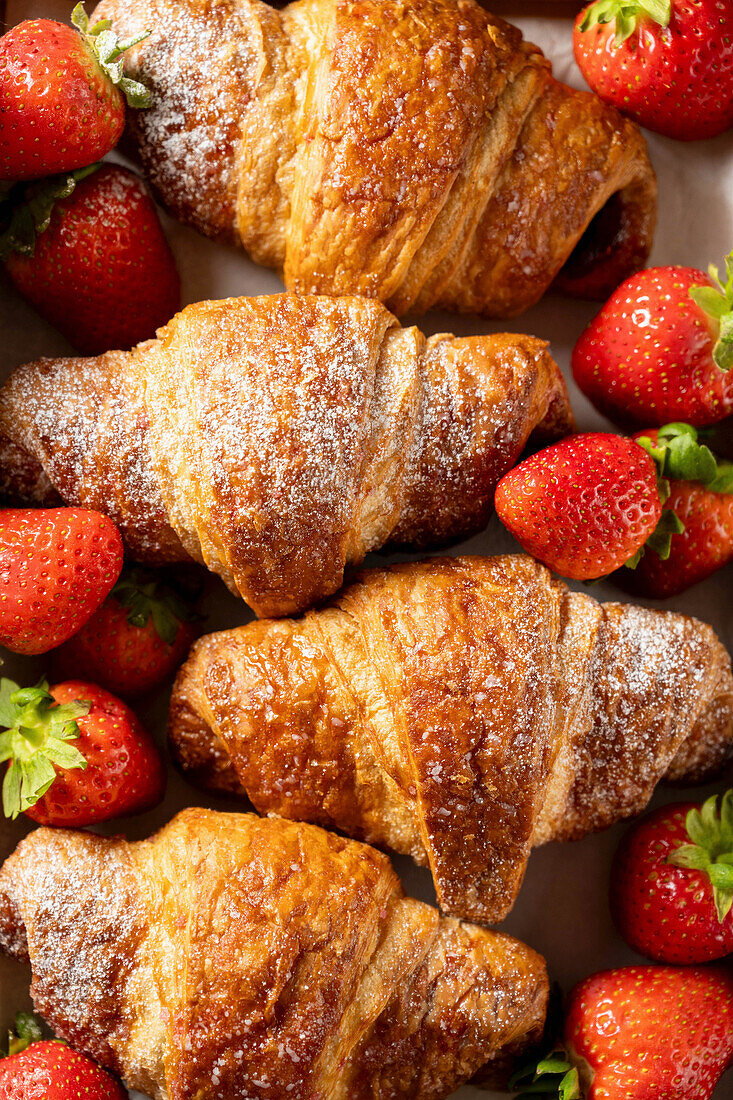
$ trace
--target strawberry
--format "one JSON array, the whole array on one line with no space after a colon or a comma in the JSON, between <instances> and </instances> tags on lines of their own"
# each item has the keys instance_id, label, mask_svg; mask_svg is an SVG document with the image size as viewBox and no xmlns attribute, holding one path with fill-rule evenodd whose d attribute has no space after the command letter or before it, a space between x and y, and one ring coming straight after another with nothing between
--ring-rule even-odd
<instances>
[{"instance_id":1,"label":"strawberry","mask_svg":"<svg viewBox=\"0 0 733 1100\"><path fill-rule=\"evenodd\" d=\"M21 812L43 825L76 826L93 824L125 814L138 813L158 803L163 796L164 776L161 759L152 741L133 712L113 695L94 684L74 679L50 688L44 680L34 688L22 688L5 678L0 683L0 723L7 731L0 736L0 761L10 760L3 784L3 804L5 815L14 818Z\"/></svg>"},{"instance_id":2,"label":"strawberry","mask_svg":"<svg viewBox=\"0 0 733 1100\"><path fill-rule=\"evenodd\" d=\"M111 520L100 513L79 508L0 510L0 644L16 652L31 654L43 653L65 641L78 630L97 609L115 584L122 566L123 552L120 534Z\"/></svg>"},{"instance_id":3,"label":"strawberry","mask_svg":"<svg viewBox=\"0 0 733 1100\"><path fill-rule=\"evenodd\" d=\"M578 386L600 411L621 425L656 426L675 420L698 426L713 424L733 411L733 253L727 257L725 282L720 280L717 268L711 266L709 279L701 270L679 267L650 268L624 281L579 338L573 352L572 369Z\"/></svg>"},{"instance_id":4,"label":"strawberry","mask_svg":"<svg viewBox=\"0 0 733 1100\"><path fill-rule=\"evenodd\" d=\"M539 1094L573 1100L709 1100L718 1080L733 1061L733 972L722 967L679 968L664 966L631 966L595 974L581 982L571 991L566 1008L562 1048L540 1062L523 1097ZM516 1088L527 1075L525 1069L511 1083Z\"/></svg>"},{"instance_id":5,"label":"strawberry","mask_svg":"<svg viewBox=\"0 0 733 1100\"><path fill-rule=\"evenodd\" d=\"M660 429L639 433L635 438L654 459L666 487L664 504L665 516L675 516L678 529L666 525L672 536L664 552L657 547L657 554L644 554L632 573L625 572L619 579L624 586L634 592L654 598L664 598L678 594L733 560L733 463L718 458L705 446L699 443L697 430L686 424L669 424Z\"/></svg>"},{"instance_id":6,"label":"strawberry","mask_svg":"<svg viewBox=\"0 0 733 1100\"><path fill-rule=\"evenodd\" d=\"M93 355L112 349L126 349L150 337L180 308L180 280L152 200L139 176L116 165L107 164L23 188L21 199L10 197L11 222L0 238L0 254L14 283L50 323L57 327L81 353Z\"/></svg>"},{"instance_id":7,"label":"strawberry","mask_svg":"<svg viewBox=\"0 0 733 1100\"><path fill-rule=\"evenodd\" d=\"M600 97L651 130L686 141L713 137L733 126L733 6L729 0L597 0L584 8L576 19L573 38L576 61L589 85Z\"/></svg>"},{"instance_id":8,"label":"strawberry","mask_svg":"<svg viewBox=\"0 0 733 1100\"><path fill-rule=\"evenodd\" d=\"M12 1054L0 1062L0 1100L128 1100L128 1092L104 1070L88 1058L58 1041L39 1041L33 1043L21 1052Z\"/></svg>"},{"instance_id":9,"label":"strawberry","mask_svg":"<svg viewBox=\"0 0 733 1100\"><path fill-rule=\"evenodd\" d=\"M733 789L723 796L719 813L717 797L713 796L702 805L687 803L671 804L643 817L627 834L616 855L611 875L611 908L619 931L634 950L656 961L684 964L706 962L725 957L733 948Z\"/></svg>"},{"instance_id":10,"label":"strawberry","mask_svg":"<svg viewBox=\"0 0 733 1100\"><path fill-rule=\"evenodd\" d=\"M147 31L120 42L110 29L109 19L91 26L80 2L72 12L73 27L46 18L21 22L0 38L0 180L34 179L82 168L100 159L118 143L125 125L125 98L134 107L148 107L150 99L144 86L123 76L121 54L148 36Z\"/></svg>"},{"instance_id":11,"label":"strawberry","mask_svg":"<svg viewBox=\"0 0 733 1100\"><path fill-rule=\"evenodd\" d=\"M164 680L181 664L197 634L190 611L176 589L150 570L133 568L125 570L107 599L81 630L55 653L63 672L80 670L111 691L127 695L137 694L148 690Z\"/></svg>"},{"instance_id":12,"label":"strawberry","mask_svg":"<svg viewBox=\"0 0 733 1100\"><path fill-rule=\"evenodd\" d=\"M619 567L635 554L656 530L662 514L654 462L635 442L607 433L590 433L571 436L530 456L501 478L494 497L498 517L527 551L562 575L577 579L597 578Z\"/></svg>"}]
</instances>

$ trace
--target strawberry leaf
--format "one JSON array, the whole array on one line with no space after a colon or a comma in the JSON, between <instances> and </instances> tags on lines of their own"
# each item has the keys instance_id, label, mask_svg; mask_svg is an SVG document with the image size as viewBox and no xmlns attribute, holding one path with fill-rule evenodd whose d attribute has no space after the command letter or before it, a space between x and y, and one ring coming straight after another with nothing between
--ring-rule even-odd
<instances>
[{"instance_id":1,"label":"strawberry leaf","mask_svg":"<svg viewBox=\"0 0 733 1100\"><path fill-rule=\"evenodd\" d=\"M128 610L127 621L133 626L144 628L151 618L157 633L163 642L170 647L175 641L181 624L192 620L196 617L172 585L166 583L154 571L141 568L125 569L110 595Z\"/></svg>"},{"instance_id":2,"label":"strawberry leaf","mask_svg":"<svg viewBox=\"0 0 733 1100\"><path fill-rule=\"evenodd\" d=\"M112 83L119 87L125 96L129 106L138 109L148 108L151 103L150 93L144 84L124 76L124 63L122 56L125 52L150 36L151 31L145 30L126 39L120 40L111 28L113 23L108 19L101 20L90 27L83 3L78 3L73 10L71 18L72 23L84 38L103 71Z\"/></svg>"},{"instance_id":3,"label":"strawberry leaf","mask_svg":"<svg viewBox=\"0 0 733 1100\"><path fill-rule=\"evenodd\" d=\"M614 44L617 48L632 35L637 28L639 20L646 18L663 27L668 27L671 17L671 0L597 0L587 9L579 31L584 32L599 24L604 25L615 22Z\"/></svg>"},{"instance_id":4,"label":"strawberry leaf","mask_svg":"<svg viewBox=\"0 0 733 1100\"><path fill-rule=\"evenodd\" d=\"M5 262L14 251L24 255L32 255L36 246L37 238L47 230L56 204L71 195L79 182L95 172L100 166L99 162L87 167L17 187L3 205L5 227L0 236L0 261Z\"/></svg>"},{"instance_id":5,"label":"strawberry leaf","mask_svg":"<svg viewBox=\"0 0 733 1100\"><path fill-rule=\"evenodd\" d=\"M532 1096L542 1095L559 1098L559 1100L578 1100L582 1097L578 1069L571 1063L564 1049L560 1048L538 1061L534 1060L521 1067L510 1079L509 1090L519 1092L517 1100Z\"/></svg>"},{"instance_id":6,"label":"strawberry leaf","mask_svg":"<svg viewBox=\"0 0 733 1100\"><path fill-rule=\"evenodd\" d=\"M34 688L22 688L4 678L0 683L0 721L6 730L0 735L0 762L10 761L3 782L3 809L6 816L14 818L34 804L46 793L57 777L56 766L67 770L85 768L88 763L76 747L67 743L78 738L80 733L76 719L88 713L91 705L80 700L58 706L48 690L48 684L43 680Z\"/></svg>"},{"instance_id":7,"label":"strawberry leaf","mask_svg":"<svg viewBox=\"0 0 733 1100\"><path fill-rule=\"evenodd\" d=\"M700 434L693 426L682 423L671 423L659 429L656 443L647 436L639 436L636 441L655 461L660 482L665 479L681 481L696 481L712 491L719 493L733 492L733 463L717 458L707 446L699 442Z\"/></svg>"},{"instance_id":8,"label":"strawberry leaf","mask_svg":"<svg viewBox=\"0 0 733 1100\"><path fill-rule=\"evenodd\" d=\"M725 259L726 270L724 280L715 264L709 266L709 275L713 286L699 286L690 288L690 295L699 307L719 325L718 337L713 350L713 359L717 367L724 371L733 370L733 251Z\"/></svg>"},{"instance_id":9,"label":"strawberry leaf","mask_svg":"<svg viewBox=\"0 0 733 1100\"><path fill-rule=\"evenodd\" d=\"M712 796L698 809L689 810L686 820L687 833L692 843L683 845L669 856L668 862L677 867L697 870L706 874L712 885L714 901L719 921L724 921L733 906L733 788L723 794L719 809L717 796Z\"/></svg>"},{"instance_id":10,"label":"strawberry leaf","mask_svg":"<svg viewBox=\"0 0 733 1100\"><path fill-rule=\"evenodd\" d=\"M14 1024L14 1032L8 1032L8 1054L0 1053L0 1058L7 1057L20 1053L33 1043L41 1040L42 1036L41 1028L37 1019L31 1012L18 1012L15 1017Z\"/></svg>"}]
</instances>

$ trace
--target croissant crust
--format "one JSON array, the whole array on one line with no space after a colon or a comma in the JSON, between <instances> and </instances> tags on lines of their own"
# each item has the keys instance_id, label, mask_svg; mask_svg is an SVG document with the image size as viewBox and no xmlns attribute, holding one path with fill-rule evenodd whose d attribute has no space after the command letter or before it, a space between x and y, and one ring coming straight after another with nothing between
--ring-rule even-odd
<instances>
[{"instance_id":1,"label":"croissant crust","mask_svg":"<svg viewBox=\"0 0 733 1100\"><path fill-rule=\"evenodd\" d=\"M445 334L426 338L415 328L403 329L382 305L367 299L284 295L200 303L185 308L152 340L127 353L114 351L95 359L41 360L17 369L0 392L0 492L20 501L81 505L107 512L120 528L131 556L146 563L197 560L219 575L261 615L296 613L338 590L346 568L386 542L421 546L465 537L486 526L497 480L515 463L531 434L539 441L570 431L573 423L564 381L544 342L526 336L505 334L457 339Z\"/></svg>"},{"instance_id":2,"label":"croissant crust","mask_svg":"<svg viewBox=\"0 0 733 1100\"><path fill-rule=\"evenodd\" d=\"M432 907L405 897L386 856L308 825L196 809L183 812L151 840L135 843L61 830L39 829L26 838L0 871L0 947L32 964L34 1003L59 1035L122 1076L128 1085L161 1100L279 1100L323 1096L339 1100L440 1100L478 1071L492 1077L541 1032L547 994L546 968L538 955L510 937L440 917Z\"/></svg>"},{"instance_id":3,"label":"croissant crust","mask_svg":"<svg viewBox=\"0 0 733 1100\"><path fill-rule=\"evenodd\" d=\"M503 918L516 898L532 847L550 840L575 839L642 811L659 780L700 781L719 772L733 753L733 684L730 657L710 627L686 616L615 603L601 604L568 588L528 556L440 559L367 571L328 608L295 621L260 622L200 639L180 672L172 697L169 728L173 748L183 768L200 783L247 794L260 812L317 822L408 854L431 869L442 909L455 915L490 922Z\"/></svg>"},{"instance_id":4,"label":"croissant crust","mask_svg":"<svg viewBox=\"0 0 733 1100\"><path fill-rule=\"evenodd\" d=\"M177 217L214 237L241 244L255 260L281 270L288 288L297 292L364 295L381 299L398 315L439 307L507 318L532 305L554 282L569 292L603 299L648 257L656 218L656 182L640 129L598 98L555 81L547 59L511 25L490 15L477 0L297 0L279 12L259 0L103 0L96 11L126 37L142 26L151 28L151 36L127 55L128 71L152 88L153 107L132 114L131 135L157 193Z\"/></svg>"}]
</instances>

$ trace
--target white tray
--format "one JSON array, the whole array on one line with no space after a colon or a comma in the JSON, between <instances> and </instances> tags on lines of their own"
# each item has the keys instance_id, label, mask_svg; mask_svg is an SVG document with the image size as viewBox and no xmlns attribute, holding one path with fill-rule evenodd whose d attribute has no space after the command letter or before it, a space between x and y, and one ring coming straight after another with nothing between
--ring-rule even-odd
<instances>
[{"instance_id":1,"label":"white tray","mask_svg":"<svg viewBox=\"0 0 733 1100\"><path fill-rule=\"evenodd\" d=\"M553 844L534 852L520 897L504 928L545 954L552 975L566 991L575 981L596 970L640 960L625 947L612 925L607 902L609 862L624 828L620 826L575 844ZM709 142L687 145L650 135L651 154L660 179L660 223L652 262L692 264L705 267L709 261L719 262L733 245L733 133ZM208 242L193 231L163 219L183 276L184 301L279 291L282 285L275 274L250 263L243 255ZM16 365L43 355L64 354L69 350L62 339L35 314L0 275L0 379ZM496 3L495 10L508 14L554 59L558 76L581 87L583 83L572 61L569 16L574 4L551 5ZM551 340L555 356L566 370L572 346L596 306L550 297L509 326ZM666 605L708 620L733 649L733 570L729 568ZM233 802L205 797L172 771L165 805L139 818L117 822L112 830L137 838L147 835L186 805L210 805L219 809L236 808ZM15 1010L29 1006L27 969L0 957L0 1035L10 1023ZM213 578L207 591L208 630L245 621L248 611ZM434 312L418 322L426 332L453 331L460 334L499 331L504 325ZM8 0L8 23L39 14L67 20L72 0ZM486 532L452 552L495 553L515 548L511 539L494 518ZM402 857L395 860L407 892L433 903L434 897L429 874ZM2 673L28 683L43 671L43 662L4 654ZM168 692L166 688L138 710L162 742ZM570 383L571 395L580 428L609 427ZM9 823L0 819L0 860L11 851L27 827ZM715 1093L715 1100L733 1099L733 1074L728 1074ZM625 599L623 593L603 583L592 592L599 599ZM455 1094L456 1100L485 1099L490 1094L466 1087ZM680 798L680 793L666 788L655 796L654 805ZM725 788L723 782L691 793L696 798Z\"/></svg>"}]
</instances>

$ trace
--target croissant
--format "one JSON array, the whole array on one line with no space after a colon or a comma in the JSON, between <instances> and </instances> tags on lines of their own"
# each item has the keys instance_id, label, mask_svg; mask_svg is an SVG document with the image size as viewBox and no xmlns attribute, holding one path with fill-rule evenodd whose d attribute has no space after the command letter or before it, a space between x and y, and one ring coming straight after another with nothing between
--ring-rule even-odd
<instances>
[{"instance_id":1,"label":"croissant","mask_svg":"<svg viewBox=\"0 0 733 1100\"><path fill-rule=\"evenodd\" d=\"M151 87L153 107L133 114L130 134L158 196L178 218L213 237L242 245L255 261L279 269L288 288L298 292L365 295L383 300L397 315L439 307L507 318L531 306L554 283L571 293L605 299L621 280L645 264L656 221L656 181L639 128L594 96L556 82L548 61L516 28L488 14L476 0L296 0L280 12L260 0L102 0L95 18L109 18L123 37L148 26L151 36L128 54L128 72Z\"/></svg>"},{"instance_id":2,"label":"croissant","mask_svg":"<svg viewBox=\"0 0 733 1100\"><path fill-rule=\"evenodd\" d=\"M532 847L553 840L575 839L642 811L659 779L699 781L720 770L733 751L733 681L729 656L710 627L686 616L615 603L603 604L571 590L530 557L446 558L367 571L329 607L296 621L258 622L200 639L179 674L170 706L170 739L179 762L199 783L247 794L259 812L316 822L389 847L430 866L442 910L486 923L503 919L517 896Z\"/></svg>"},{"instance_id":3,"label":"croissant","mask_svg":"<svg viewBox=\"0 0 733 1100\"><path fill-rule=\"evenodd\" d=\"M151 840L134 843L66 830L38 829L25 839L0 870L0 948L32 964L34 1004L59 1035L119 1075L131 1086L161 1100L242 1100L328 1097L332 1100L432 1100L446 1096L478 1071L491 1077L542 1032L548 983L543 959L510 937L441 917L434 908L405 896L387 858L374 850L308 825L193 809L180 814Z\"/></svg>"},{"instance_id":4,"label":"croissant","mask_svg":"<svg viewBox=\"0 0 733 1100\"><path fill-rule=\"evenodd\" d=\"M131 556L152 564L194 559L220 575L258 614L274 616L296 612L337 591L346 567L389 540L416 546L461 538L486 526L497 480L514 464L530 436L554 437L573 428L563 377L543 342L525 336L425 337L415 328L403 329L385 308L372 300L282 295L201 303L185 308L153 339L128 352L112 352L95 359L41 360L18 369L0 392L0 492L17 501L64 502L104 510L119 525Z\"/></svg>"}]
</instances>

